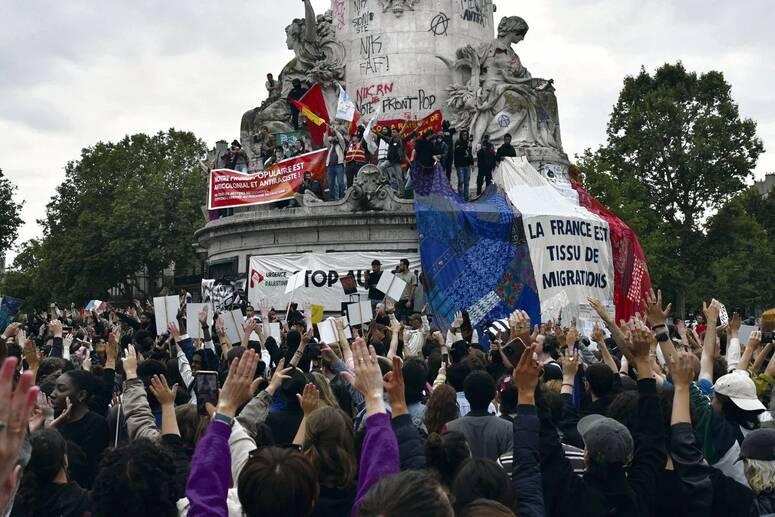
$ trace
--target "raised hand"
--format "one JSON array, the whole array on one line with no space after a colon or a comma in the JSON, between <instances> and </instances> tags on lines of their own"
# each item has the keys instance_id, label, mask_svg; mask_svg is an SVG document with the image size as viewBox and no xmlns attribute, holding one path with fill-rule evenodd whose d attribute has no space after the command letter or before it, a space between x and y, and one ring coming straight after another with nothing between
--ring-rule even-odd
<instances>
[{"instance_id":1,"label":"raised hand","mask_svg":"<svg viewBox=\"0 0 775 517\"><path fill-rule=\"evenodd\" d=\"M662 292L658 289L655 295L653 287L643 303L645 314L649 322L653 326L665 324L670 313L671 312L672 304L668 304L663 310Z\"/></svg>"},{"instance_id":2,"label":"raised hand","mask_svg":"<svg viewBox=\"0 0 775 517\"><path fill-rule=\"evenodd\" d=\"M707 327L710 329L715 328L719 316L720 310L720 306L719 302L713 299L709 305L703 302L703 312L705 316L706 320Z\"/></svg>"},{"instance_id":3,"label":"raised hand","mask_svg":"<svg viewBox=\"0 0 775 517\"><path fill-rule=\"evenodd\" d=\"M727 332L728 332L730 338L738 337L740 328L742 324L741 316L738 312L734 312L732 316L729 321Z\"/></svg>"},{"instance_id":4,"label":"raised hand","mask_svg":"<svg viewBox=\"0 0 775 517\"><path fill-rule=\"evenodd\" d=\"M304 416L308 416L320 406L320 396L319 391L313 383L309 383L304 386L303 394L297 394L296 396L302 409Z\"/></svg>"},{"instance_id":5,"label":"raised hand","mask_svg":"<svg viewBox=\"0 0 775 517\"><path fill-rule=\"evenodd\" d=\"M754 331L750 334L747 346L750 347L752 351L756 352L761 347L762 341L762 335L761 331L756 330L758 331Z\"/></svg>"},{"instance_id":6,"label":"raised hand","mask_svg":"<svg viewBox=\"0 0 775 517\"><path fill-rule=\"evenodd\" d=\"M530 318L526 311L518 310L511 314L509 321L512 339L517 337L521 338L524 343L527 344L531 343L531 323Z\"/></svg>"},{"instance_id":7,"label":"raised hand","mask_svg":"<svg viewBox=\"0 0 775 517\"><path fill-rule=\"evenodd\" d=\"M535 405L535 391L541 376L541 365L535 358L536 345L532 344L526 347L517 365L514 369L512 376L515 383L518 389L518 404Z\"/></svg>"},{"instance_id":8,"label":"raised hand","mask_svg":"<svg viewBox=\"0 0 775 517\"><path fill-rule=\"evenodd\" d=\"M366 347L364 339L358 338L355 342L353 347L354 365L354 376L348 372L341 373L347 381L363 394L366 401L366 409L367 415L385 411L383 396L384 389L383 380L376 353L373 347Z\"/></svg>"},{"instance_id":9,"label":"raised hand","mask_svg":"<svg viewBox=\"0 0 775 517\"><path fill-rule=\"evenodd\" d=\"M134 345L129 345L126 352L126 356L123 360L123 367L126 375L126 379L128 380L137 378L137 357Z\"/></svg>"},{"instance_id":10,"label":"raised hand","mask_svg":"<svg viewBox=\"0 0 775 517\"><path fill-rule=\"evenodd\" d=\"M234 359L230 367L228 376L220 393L217 410L220 413L233 418L240 407L250 399L257 388L261 378L255 379L255 372L258 365L259 358L253 349L244 352L242 356Z\"/></svg>"},{"instance_id":11,"label":"raised hand","mask_svg":"<svg viewBox=\"0 0 775 517\"><path fill-rule=\"evenodd\" d=\"M207 325L209 306L205 304L199 312L198 315L198 320L201 326L203 326Z\"/></svg>"},{"instance_id":12,"label":"raised hand","mask_svg":"<svg viewBox=\"0 0 775 517\"><path fill-rule=\"evenodd\" d=\"M16 336L19 331L22 327L22 324L18 322L15 322L8 325L3 333L2 338L5 340Z\"/></svg>"},{"instance_id":13,"label":"raised hand","mask_svg":"<svg viewBox=\"0 0 775 517\"><path fill-rule=\"evenodd\" d=\"M393 356L392 361L393 370L384 375L383 380L384 389L388 393L393 411L393 417L397 416L395 409L406 407L405 394L405 386L402 369L401 359L397 356Z\"/></svg>"},{"instance_id":14,"label":"raised hand","mask_svg":"<svg viewBox=\"0 0 775 517\"><path fill-rule=\"evenodd\" d=\"M605 335L599 323L595 322L593 325L592 338L593 341L599 344L605 344Z\"/></svg>"},{"instance_id":15,"label":"raised hand","mask_svg":"<svg viewBox=\"0 0 775 517\"><path fill-rule=\"evenodd\" d=\"M170 388L164 375L154 375L151 380L151 384L148 388L162 406L169 405L174 405L175 397L175 392L177 388L177 384Z\"/></svg>"},{"instance_id":16,"label":"raised hand","mask_svg":"<svg viewBox=\"0 0 775 517\"><path fill-rule=\"evenodd\" d=\"M36 373L40 365L40 360L37 348L33 340L28 338L23 345L23 353L28 365L28 368Z\"/></svg>"},{"instance_id":17,"label":"raised hand","mask_svg":"<svg viewBox=\"0 0 775 517\"><path fill-rule=\"evenodd\" d=\"M172 322L169 322L167 327L171 337L177 343L181 342L180 341L180 332L178 327L176 323Z\"/></svg>"},{"instance_id":18,"label":"raised hand","mask_svg":"<svg viewBox=\"0 0 775 517\"><path fill-rule=\"evenodd\" d=\"M284 368L285 359L283 357L279 362L267 388L266 389L269 394L272 395L281 387L283 381L292 378L287 374L294 369L292 367Z\"/></svg>"},{"instance_id":19,"label":"raised hand","mask_svg":"<svg viewBox=\"0 0 775 517\"><path fill-rule=\"evenodd\" d=\"M670 366L670 371L672 383L677 387L683 387L687 388L694 381L694 367L691 359L693 355L689 352L685 351L679 351L673 356L673 360Z\"/></svg>"},{"instance_id":20,"label":"raised hand","mask_svg":"<svg viewBox=\"0 0 775 517\"><path fill-rule=\"evenodd\" d=\"M54 337L62 337L63 333L63 325L59 320L55 319L49 323L48 328L50 334Z\"/></svg>"},{"instance_id":21,"label":"raised hand","mask_svg":"<svg viewBox=\"0 0 775 517\"><path fill-rule=\"evenodd\" d=\"M578 351L569 347L563 351L560 361L562 366L564 382L568 382L572 384L574 382L580 363L580 359Z\"/></svg>"},{"instance_id":22,"label":"raised hand","mask_svg":"<svg viewBox=\"0 0 775 517\"><path fill-rule=\"evenodd\" d=\"M608 325L614 323L609 313L604 305L598 300L594 298L588 298L588 302L590 305L596 312L603 321Z\"/></svg>"},{"instance_id":23,"label":"raised hand","mask_svg":"<svg viewBox=\"0 0 775 517\"><path fill-rule=\"evenodd\" d=\"M267 319L269 318L270 306L267 300L262 298L259 302L259 309L263 319Z\"/></svg>"},{"instance_id":24,"label":"raised hand","mask_svg":"<svg viewBox=\"0 0 775 517\"><path fill-rule=\"evenodd\" d=\"M120 337L120 328L116 326L113 332L110 333L105 348L106 360L105 367L109 369L115 369L116 363L118 356L118 349Z\"/></svg>"},{"instance_id":25,"label":"raised hand","mask_svg":"<svg viewBox=\"0 0 775 517\"><path fill-rule=\"evenodd\" d=\"M256 328L257 324L256 320L255 320L251 318L246 321L242 326L244 335L249 336Z\"/></svg>"},{"instance_id":26,"label":"raised hand","mask_svg":"<svg viewBox=\"0 0 775 517\"><path fill-rule=\"evenodd\" d=\"M463 323L463 318L462 311L458 311L455 315L451 326L452 326L453 329L460 329L460 328Z\"/></svg>"},{"instance_id":27,"label":"raised hand","mask_svg":"<svg viewBox=\"0 0 775 517\"><path fill-rule=\"evenodd\" d=\"M45 393L39 392L37 396L36 403L29 419L29 431L33 432L44 427L46 419L53 416L54 410L48 398Z\"/></svg>"},{"instance_id":28,"label":"raised hand","mask_svg":"<svg viewBox=\"0 0 775 517\"><path fill-rule=\"evenodd\" d=\"M0 420L3 424L3 428L0 432L0 487L4 486L9 477L14 483L21 470L17 465L19 450L26 433L29 419L36 401L39 387L34 386L32 372L26 372L22 373L14 391L13 384L17 363L17 359L11 356L6 358L0 367Z\"/></svg>"}]
</instances>

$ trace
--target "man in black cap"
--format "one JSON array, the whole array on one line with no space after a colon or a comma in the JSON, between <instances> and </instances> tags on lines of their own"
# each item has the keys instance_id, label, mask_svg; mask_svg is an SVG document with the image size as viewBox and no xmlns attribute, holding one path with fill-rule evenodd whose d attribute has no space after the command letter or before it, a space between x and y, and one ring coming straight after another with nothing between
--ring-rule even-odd
<instances>
[{"instance_id":1,"label":"man in black cap","mask_svg":"<svg viewBox=\"0 0 775 517\"><path fill-rule=\"evenodd\" d=\"M376 305L384 300L385 294L375 288L380 281L382 273L380 260L374 259L371 264L372 270L365 273L366 286L368 289L368 297L371 303L373 312L376 308Z\"/></svg>"}]
</instances>

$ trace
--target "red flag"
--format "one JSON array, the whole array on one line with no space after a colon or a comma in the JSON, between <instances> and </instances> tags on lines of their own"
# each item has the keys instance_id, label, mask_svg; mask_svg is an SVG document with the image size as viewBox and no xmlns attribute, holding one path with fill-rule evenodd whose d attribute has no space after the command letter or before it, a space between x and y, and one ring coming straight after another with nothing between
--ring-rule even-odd
<instances>
[{"instance_id":1,"label":"red flag","mask_svg":"<svg viewBox=\"0 0 775 517\"><path fill-rule=\"evenodd\" d=\"M580 205L595 214L606 220L609 224L615 275L614 288L614 303L616 307L616 320L627 320L637 312L642 311L642 303L652 287L645 257L638 238L634 231L620 219L588 193L578 182L572 181L573 188L578 192Z\"/></svg>"},{"instance_id":2,"label":"red flag","mask_svg":"<svg viewBox=\"0 0 775 517\"><path fill-rule=\"evenodd\" d=\"M314 114L322 119L328 124L330 119L322 89L319 83L315 83L300 99L300 103L309 109ZM318 146L322 146L327 126L323 125L319 125L308 119L307 125L313 143Z\"/></svg>"}]
</instances>

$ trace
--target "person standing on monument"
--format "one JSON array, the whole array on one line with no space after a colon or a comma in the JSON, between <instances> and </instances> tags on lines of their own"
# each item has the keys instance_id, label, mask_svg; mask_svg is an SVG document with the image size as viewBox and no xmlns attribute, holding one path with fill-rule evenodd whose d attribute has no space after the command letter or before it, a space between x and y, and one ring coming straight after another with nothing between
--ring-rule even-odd
<instances>
[{"instance_id":1,"label":"person standing on monument","mask_svg":"<svg viewBox=\"0 0 775 517\"><path fill-rule=\"evenodd\" d=\"M356 133L351 138L345 158L345 168L347 184L347 189L353 186L354 179L361 167L367 163L367 152L360 136Z\"/></svg>"},{"instance_id":2,"label":"person standing on monument","mask_svg":"<svg viewBox=\"0 0 775 517\"><path fill-rule=\"evenodd\" d=\"M246 153L242 149L240 142L235 139L231 144L229 155L225 158L225 162L227 162L227 168L240 172L248 173L249 159Z\"/></svg>"},{"instance_id":3,"label":"person standing on monument","mask_svg":"<svg viewBox=\"0 0 775 517\"><path fill-rule=\"evenodd\" d=\"M376 306L384 300L385 294L380 291L376 287L382 277L381 264L380 260L374 259L371 264L372 270L365 273L365 281L368 292L368 297L374 311L376 310Z\"/></svg>"},{"instance_id":4,"label":"person standing on monument","mask_svg":"<svg viewBox=\"0 0 775 517\"><path fill-rule=\"evenodd\" d=\"M469 189L471 168L473 164L473 157L470 139L468 131L462 130L455 145L454 152L454 163L457 171L458 185L458 192L467 202L470 197Z\"/></svg>"},{"instance_id":5,"label":"person standing on monument","mask_svg":"<svg viewBox=\"0 0 775 517\"><path fill-rule=\"evenodd\" d=\"M477 164L478 168L477 179L477 196L481 195L483 184L490 185L493 181L492 173L496 165L496 151L487 133L483 137L480 148L477 152Z\"/></svg>"},{"instance_id":6,"label":"person standing on monument","mask_svg":"<svg viewBox=\"0 0 775 517\"><path fill-rule=\"evenodd\" d=\"M298 79L292 79L292 88L288 94L287 98L291 113L291 122L294 130L298 130L299 126L298 120L299 116L299 110L289 101L292 99L298 101L301 99L306 92L302 85L301 81Z\"/></svg>"},{"instance_id":7,"label":"person standing on monument","mask_svg":"<svg viewBox=\"0 0 775 517\"><path fill-rule=\"evenodd\" d=\"M267 79L265 84L268 94L268 98L271 99L278 97L280 93L281 84L275 80L272 73L268 73L266 77Z\"/></svg>"},{"instance_id":8,"label":"person standing on monument","mask_svg":"<svg viewBox=\"0 0 775 517\"><path fill-rule=\"evenodd\" d=\"M499 164L505 157L515 157L517 156L515 148L511 144L512 138L510 134L506 134L504 137L504 144L499 147L496 156L496 160Z\"/></svg>"},{"instance_id":9,"label":"person standing on monument","mask_svg":"<svg viewBox=\"0 0 775 517\"><path fill-rule=\"evenodd\" d=\"M401 165L404 160L404 149L398 129L391 130L385 127L380 135L379 158L379 168L383 171L391 186L399 195L399 197L403 197L405 192L404 186L403 171Z\"/></svg>"},{"instance_id":10,"label":"person standing on monument","mask_svg":"<svg viewBox=\"0 0 775 517\"><path fill-rule=\"evenodd\" d=\"M447 153L442 162L448 181L452 180L451 177L454 149L454 135L456 131L447 119L442 122L442 135L447 148Z\"/></svg>"},{"instance_id":11,"label":"person standing on monument","mask_svg":"<svg viewBox=\"0 0 775 517\"><path fill-rule=\"evenodd\" d=\"M345 150L347 147L347 142L341 131L334 125L329 125L325 141L328 151L327 159L328 187L330 200L336 201L344 196L345 188L345 173L344 166Z\"/></svg>"}]
</instances>

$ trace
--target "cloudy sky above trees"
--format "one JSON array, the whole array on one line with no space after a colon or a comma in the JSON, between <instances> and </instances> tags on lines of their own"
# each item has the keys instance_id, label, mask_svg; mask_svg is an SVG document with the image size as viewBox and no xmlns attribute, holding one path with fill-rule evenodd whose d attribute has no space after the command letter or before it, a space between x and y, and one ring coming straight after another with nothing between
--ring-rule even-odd
<instances>
[{"instance_id":1,"label":"cloudy sky above trees","mask_svg":"<svg viewBox=\"0 0 775 517\"><path fill-rule=\"evenodd\" d=\"M81 148L136 132L152 133L172 127L191 131L211 145L217 140L237 138L241 114L265 98L264 77L269 71L277 74L292 55L285 47L284 27L292 18L304 16L301 2L289 0L225 0L220 2L139 0L132 2L1 0L0 5L0 141L0 168L19 188L19 199L25 199L20 243L41 233L35 221L45 214L45 206L64 176L64 164L79 157ZM555 79L560 110L563 143L569 156L604 143L606 123L626 75L637 74L642 65L650 72L665 62L682 61L689 71L722 70L744 117L754 118L766 148L775 145L775 33L771 30L772 6L768 0L750 0L739 4L714 0L653 1L625 0L497 0L496 22L504 15L522 15L531 27L526 39L516 50L533 76ZM755 173L758 179L775 170L775 151L763 154ZM312 0L319 13L330 5L329 0Z\"/></svg>"}]
</instances>

